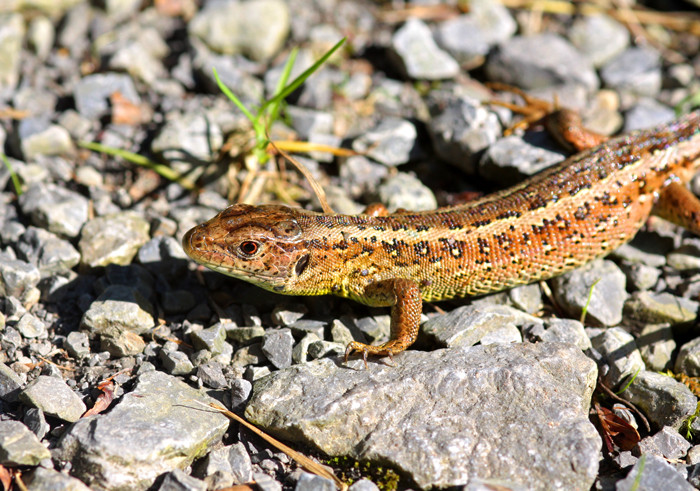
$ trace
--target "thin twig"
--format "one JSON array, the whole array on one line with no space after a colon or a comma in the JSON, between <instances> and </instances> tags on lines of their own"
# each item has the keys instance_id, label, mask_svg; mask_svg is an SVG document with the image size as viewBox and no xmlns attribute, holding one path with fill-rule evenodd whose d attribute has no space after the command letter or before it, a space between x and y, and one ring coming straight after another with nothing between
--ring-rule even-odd
<instances>
[{"instance_id":1,"label":"thin twig","mask_svg":"<svg viewBox=\"0 0 700 491\"><path fill-rule=\"evenodd\" d=\"M301 466L310 472L333 481L342 491L346 490L348 486L324 466L316 462L279 441L264 432L240 416L219 405L211 402L208 406L218 411L241 424L287 455L294 460ZM192 401L203 405L200 401Z\"/></svg>"}]
</instances>

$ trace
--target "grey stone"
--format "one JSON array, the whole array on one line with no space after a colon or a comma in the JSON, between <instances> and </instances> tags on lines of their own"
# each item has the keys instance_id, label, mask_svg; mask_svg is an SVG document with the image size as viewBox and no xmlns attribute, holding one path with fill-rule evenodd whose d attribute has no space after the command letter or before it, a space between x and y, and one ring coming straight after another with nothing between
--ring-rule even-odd
<instances>
[{"instance_id":1,"label":"grey stone","mask_svg":"<svg viewBox=\"0 0 700 491\"><path fill-rule=\"evenodd\" d=\"M228 460L230 464L233 476L233 480L234 484L243 484L249 482L252 478L252 465L250 457L244 446L241 442L235 444L228 447Z\"/></svg>"},{"instance_id":2,"label":"grey stone","mask_svg":"<svg viewBox=\"0 0 700 491\"><path fill-rule=\"evenodd\" d=\"M331 480L321 476L304 472L301 475L295 486L295 491L335 491L337 488L335 483Z\"/></svg>"},{"instance_id":3,"label":"grey stone","mask_svg":"<svg viewBox=\"0 0 700 491\"><path fill-rule=\"evenodd\" d=\"M440 23L436 35L437 42L452 55L457 61L470 67L479 64L480 59L487 55L491 47L498 43L505 41L514 34L517 28L515 21L507 9L501 4L487 0L477 0L470 3L469 13L448 20Z\"/></svg>"},{"instance_id":4,"label":"grey stone","mask_svg":"<svg viewBox=\"0 0 700 491\"><path fill-rule=\"evenodd\" d=\"M421 488L466 485L472 477L509 479L531 489L588 489L596 476L600 438L588 419L588 408L596 377L596 365L573 346L553 343L530 344L501 344L427 352L408 351L395 356L395 367L373 362L367 371L361 359L353 361L348 368L326 359L276 372L256 382L253 396L246 410L246 418L288 440L305 442L330 455L347 455L360 460L388 463L409 475Z\"/></svg>"},{"instance_id":5,"label":"grey stone","mask_svg":"<svg viewBox=\"0 0 700 491\"><path fill-rule=\"evenodd\" d=\"M227 336L228 339L238 344L249 344L249 343L261 340L265 333L265 329L261 326L244 327L240 327L234 324L228 324L226 328Z\"/></svg>"},{"instance_id":6,"label":"grey stone","mask_svg":"<svg viewBox=\"0 0 700 491\"><path fill-rule=\"evenodd\" d=\"M301 319L289 326L289 327L296 338L308 334L315 334L319 339L323 339L327 323L328 322L321 321L314 319Z\"/></svg>"},{"instance_id":7,"label":"grey stone","mask_svg":"<svg viewBox=\"0 0 700 491\"><path fill-rule=\"evenodd\" d=\"M653 237L644 236L644 234L637 234L636 239L629 243L624 244L611 253L611 256L626 261L630 263L647 265L651 267L658 268L666 265L666 254L670 252L674 244L667 244L657 236Z\"/></svg>"},{"instance_id":8,"label":"grey stone","mask_svg":"<svg viewBox=\"0 0 700 491\"><path fill-rule=\"evenodd\" d=\"M183 66L184 77L179 77L180 79L187 77L191 79L193 73L198 76L209 91L215 93L219 91L218 86L211 67L216 67L219 78L247 107L260 102L264 95L264 82L251 74L251 62L240 55L218 55L209 51L209 49L199 43L194 42L195 56L192 62L193 67ZM230 114L240 122L246 117L241 114ZM188 84L194 85L194 80L188 80ZM184 55L180 57L181 61L187 59Z\"/></svg>"},{"instance_id":9,"label":"grey stone","mask_svg":"<svg viewBox=\"0 0 700 491\"><path fill-rule=\"evenodd\" d=\"M216 323L210 328L194 331L190 333L190 339L194 348L198 350L205 349L215 354L219 354L223 352L225 348L227 333L226 325L221 323Z\"/></svg>"},{"instance_id":10,"label":"grey stone","mask_svg":"<svg viewBox=\"0 0 700 491\"><path fill-rule=\"evenodd\" d=\"M266 366L259 367L255 366L249 366L244 373L245 379L253 382L261 378L268 376L271 372L270 368Z\"/></svg>"},{"instance_id":11,"label":"grey stone","mask_svg":"<svg viewBox=\"0 0 700 491\"><path fill-rule=\"evenodd\" d=\"M42 440L49 431L50 427L46 421L43 411L38 408L30 408L26 410L22 420L25 425L36 435L39 440Z\"/></svg>"},{"instance_id":12,"label":"grey stone","mask_svg":"<svg viewBox=\"0 0 700 491\"><path fill-rule=\"evenodd\" d=\"M415 126L410 122L404 119L394 118L384 118L377 126L366 131L353 141L352 148L356 151L365 155L387 166L398 166L409 161L416 145L417 133Z\"/></svg>"},{"instance_id":13,"label":"grey stone","mask_svg":"<svg viewBox=\"0 0 700 491\"><path fill-rule=\"evenodd\" d=\"M333 130L333 117L330 113L322 111L317 111L306 108L290 105L285 108L286 113L291 120L292 126L300 138L307 141L310 135L317 133L331 134Z\"/></svg>"},{"instance_id":14,"label":"grey stone","mask_svg":"<svg viewBox=\"0 0 700 491\"><path fill-rule=\"evenodd\" d=\"M682 246L667 255L667 261L670 266L679 271L692 271L700 269L700 247L695 243L688 243L680 245Z\"/></svg>"},{"instance_id":15,"label":"grey stone","mask_svg":"<svg viewBox=\"0 0 700 491\"><path fill-rule=\"evenodd\" d=\"M224 447L220 447L212 450L203 460L198 469L198 474L206 484L209 489L222 489L231 487L233 484L233 476L231 466L228 460L228 448Z\"/></svg>"},{"instance_id":16,"label":"grey stone","mask_svg":"<svg viewBox=\"0 0 700 491\"><path fill-rule=\"evenodd\" d=\"M492 330L480 338L480 344L487 345L497 343L522 343L522 336L519 329L513 324L508 324Z\"/></svg>"},{"instance_id":17,"label":"grey stone","mask_svg":"<svg viewBox=\"0 0 700 491\"><path fill-rule=\"evenodd\" d=\"M487 75L490 79L519 87L526 90L559 85L583 85L589 92L598 88L599 83L592 64L566 40L556 34L543 33L529 36L517 36L503 43L490 56L485 66Z\"/></svg>"},{"instance_id":18,"label":"grey stone","mask_svg":"<svg viewBox=\"0 0 700 491\"><path fill-rule=\"evenodd\" d=\"M700 445L695 445L688 450L686 458L688 464L694 466L700 463Z\"/></svg>"},{"instance_id":19,"label":"grey stone","mask_svg":"<svg viewBox=\"0 0 700 491\"><path fill-rule=\"evenodd\" d=\"M675 373L683 373L691 377L700 377L700 338L696 338L682 345L676 359L674 369Z\"/></svg>"},{"instance_id":20,"label":"grey stone","mask_svg":"<svg viewBox=\"0 0 700 491\"><path fill-rule=\"evenodd\" d=\"M21 143L22 153L25 159L32 160L43 155L49 156L66 155L73 155L76 151L70 134L66 129L58 125L50 125L44 129L23 137Z\"/></svg>"},{"instance_id":21,"label":"grey stone","mask_svg":"<svg viewBox=\"0 0 700 491\"><path fill-rule=\"evenodd\" d=\"M308 313L308 308L303 304L276 306L273 310L271 314L272 321L276 324L282 326L289 326L301 319L304 315Z\"/></svg>"},{"instance_id":22,"label":"grey stone","mask_svg":"<svg viewBox=\"0 0 700 491\"><path fill-rule=\"evenodd\" d=\"M136 289L118 284L107 287L104 291L90 306L81 319L81 328L89 330L99 335L116 338L124 331L128 331L138 335L145 333L156 325L152 314L153 308L149 301Z\"/></svg>"},{"instance_id":23,"label":"grey stone","mask_svg":"<svg viewBox=\"0 0 700 491\"><path fill-rule=\"evenodd\" d=\"M114 50L109 60L109 68L125 71L135 78L144 82L149 85L154 85L160 79L165 79L167 73L161 61L169 52L169 47L163 39L157 29L151 26L138 26L134 24L123 25L115 34L119 41L116 46L111 46L107 49Z\"/></svg>"},{"instance_id":24,"label":"grey stone","mask_svg":"<svg viewBox=\"0 0 700 491\"><path fill-rule=\"evenodd\" d=\"M309 344L308 349L308 355L313 359L317 359L329 356L338 356L345 353L346 345L342 343L321 340Z\"/></svg>"},{"instance_id":25,"label":"grey stone","mask_svg":"<svg viewBox=\"0 0 700 491\"><path fill-rule=\"evenodd\" d=\"M284 328L266 331L261 348L262 352L272 365L279 369L286 368L292 365L292 351L294 343L294 339L290 329Z\"/></svg>"},{"instance_id":26,"label":"grey stone","mask_svg":"<svg viewBox=\"0 0 700 491\"><path fill-rule=\"evenodd\" d=\"M0 58L0 98L11 93L16 88L20 75L20 63L22 50L22 46L26 28L22 15L19 13L8 12L0 14L0 44L3 48Z\"/></svg>"},{"instance_id":27,"label":"grey stone","mask_svg":"<svg viewBox=\"0 0 700 491\"><path fill-rule=\"evenodd\" d=\"M255 472L253 475L253 479L256 484L261 491L282 491L282 484L267 474L262 472Z\"/></svg>"},{"instance_id":28,"label":"grey stone","mask_svg":"<svg viewBox=\"0 0 700 491\"><path fill-rule=\"evenodd\" d=\"M659 53L651 48L643 46L631 47L610 60L606 65L602 67L600 73L602 81L607 87L636 96L656 96L661 88L662 77L661 72L661 58Z\"/></svg>"},{"instance_id":29,"label":"grey stone","mask_svg":"<svg viewBox=\"0 0 700 491\"><path fill-rule=\"evenodd\" d=\"M33 224L38 227L63 237L72 238L77 237L88 218L88 201L84 196L54 184L37 183L32 185L20 196L19 201L23 213L29 216Z\"/></svg>"},{"instance_id":30,"label":"grey stone","mask_svg":"<svg viewBox=\"0 0 700 491\"><path fill-rule=\"evenodd\" d=\"M622 451L613 456L613 460L616 465L621 469L625 469L626 468L631 467L636 464L639 459L630 451Z\"/></svg>"},{"instance_id":31,"label":"grey stone","mask_svg":"<svg viewBox=\"0 0 700 491\"><path fill-rule=\"evenodd\" d=\"M312 344L322 340L316 334L312 333L308 333L295 345L292 351L292 361L294 364L305 363L308 361L309 348Z\"/></svg>"},{"instance_id":32,"label":"grey stone","mask_svg":"<svg viewBox=\"0 0 700 491\"><path fill-rule=\"evenodd\" d=\"M20 390L23 384L22 378L12 369L3 363L0 363L0 398L4 401L12 403L17 401Z\"/></svg>"},{"instance_id":33,"label":"grey stone","mask_svg":"<svg viewBox=\"0 0 700 491\"><path fill-rule=\"evenodd\" d=\"M4 466L23 466L27 465L31 466L39 464L41 460L49 458L51 455L49 451L25 425L18 421L0 421L0 463Z\"/></svg>"},{"instance_id":34,"label":"grey stone","mask_svg":"<svg viewBox=\"0 0 700 491\"><path fill-rule=\"evenodd\" d=\"M239 349L234 354L231 364L235 367L242 367L250 365L258 365L264 362L266 358L261 349L261 343L255 343Z\"/></svg>"},{"instance_id":35,"label":"grey stone","mask_svg":"<svg viewBox=\"0 0 700 491\"><path fill-rule=\"evenodd\" d=\"M176 469L166 474L165 475L159 487L155 488L158 491L207 491L207 484L203 481L187 474L182 469Z\"/></svg>"},{"instance_id":36,"label":"grey stone","mask_svg":"<svg viewBox=\"0 0 700 491\"><path fill-rule=\"evenodd\" d=\"M25 313L20 318L15 327L24 338L46 338L48 335L47 327L45 323L30 313Z\"/></svg>"},{"instance_id":37,"label":"grey stone","mask_svg":"<svg viewBox=\"0 0 700 491\"><path fill-rule=\"evenodd\" d=\"M77 421L86 410L86 406L77 394L62 379L55 377L41 375L28 384L25 389L20 392L19 399L27 405L41 409L47 415L58 418L64 421L73 422Z\"/></svg>"},{"instance_id":38,"label":"grey stone","mask_svg":"<svg viewBox=\"0 0 700 491\"><path fill-rule=\"evenodd\" d=\"M537 324L542 324L542 320L505 305L489 305L487 306L468 306L460 307L448 313L432 317L422 325L422 330L425 335L439 346L446 347L458 347L471 346L479 342L485 336L491 332L509 325L519 326Z\"/></svg>"},{"instance_id":39,"label":"grey stone","mask_svg":"<svg viewBox=\"0 0 700 491\"><path fill-rule=\"evenodd\" d=\"M252 384L248 380L237 378L232 381L230 394L231 398L231 407L235 409L241 406L246 403L249 397L252 390Z\"/></svg>"},{"instance_id":40,"label":"grey stone","mask_svg":"<svg viewBox=\"0 0 700 491\"><path fill-rule=\"evenodd\" d=\"M654 267L644 264L623 262L620 266L627 279L627 284L632 291L640 291L653 289L658 282L662 271Z\"/></svg>"},{"instance_id":41,"label":"grey stone","mask_svg":"<svg viewBox=\"0 0 700 491\"><path fill-rule=\"evenodd\" d=\"M700 465L696 464L692 464L687 467L688 473L688 482L697 490L700 486Z\"/></svg>"},{"instance_id":42,"label":"grey stone","mask_svg":"<svg viewBox=\"0 0 700 491\"><path fill-rule=\"evenodd\" d=\"M194 366L185 353L178 351L168 351L162 350L159 355L159 358L165 370L172 375L188 375L194 371Z\"/></svg>"},{"instance_id":43,"label":"grey stone","mask_svg":"<svg viewBox=\"0 0 700 491\"><path fill-rule=\"evenodd\" d=\"M24 302L33 295L33 291L37 290L36 287L40 280L40 272L35 266L24 261L15 258L6 253L0 252L0 296L9 297L14 297Z\"/></svg>"},{"instance_id":44,"label":"grey stone","mask_svg":"<svg viewBox=\"0 0 700 491\"><path fill-rule=\"evenodd\" d=\"M648 128L670 122L676 118L676 113L672 108L657 101L651 97L637 98L635 103L625 112L625 122L622 131L626 133L635 130ZM667 262L671 263L671 258L667 258Z\"/></svg>"},{"instance_id":45,"label":"grey stone","mask_svg":"<svg viewBox=\"0 0 700 491\"><path fill-rule=\"evenodd\" d=\"M60 113L58 121L60 125L68 131L74 139L79 140L86 139L93 126L94 121L84 117L74 110L69 109ZM82 166L76 169L75 179L79 184L99 186L103 183L103 177L94 167Z\"/></svg>"},{"instance_id":46,"label":"grey stone","mask_svg":"<svg viewBox=\"0 0 700 491\"><path fill-rule=\"evenodd\" d=\"M43 277L52 273L63 272L70 270L80 262L80 254L71 243L46 230L30 226L26 230L22 235L15 247L21 259L28 261L37 266Z\"/></svg>"},{"instance_id":47,"label":"grey stone","mask_svg":"<svg viewBox=\"0 0 700 491\"><path fill-rule=\"evenodd\" d=\"M90 120L96 120L109 113L110 109L110 97L116 92L120 93L128 102L135 105L139 105L141 101L130 76L125 74L111 73L95 74L89 75L83 78L76 84L73 95L75 99L76 107L81 116Z\"/></svg>"},{"instance_id":48,"label":"grey stone","mask_svg":"<svg viewBox=\"0 0 700 491\"><path fill-rule=\"evenodd\" d=\"M166 123L161 129L158 135L153 141L151 147L152 151L163 155L164 159L176 161L174 168L180 172L186 172L191 170L193 161L207 162L213 160L223 143L223 134L219 125L212 121L210 117L200 110L184 114L176 113L168 114Z\"/></svg>"},{"instance_id":49,"label":"grey stone","mask_svg":"<svg viewBox=\"0 0 700 491\"><path fill-rule=\"evenodd\" d=\"M643 291L634 293L629 297L625 303L624 311L627 316L641 322L658 324L667 323L672 325L682 323L691 322L696 319L698 309L700 305L698 302L688 299L676 296L666 292L656 293Z\"/></svg>"},{"instance_id":50,"label":"grey stone","mask_svg":"<svg viewBox=\"0 0 700 491\"><path fill-rule=\"evenodd\" d=\"M109 352L112 357L119 358L130 356L137 355L143 352L146 346L145 341L137 334L131 331L119 331L114 335L103 334L100 338L100 350Z\"/></svg>"},{"instance_id":51,"label":"grey stone","mask_svg":"<svg viewBox=\"0 0 700 491\"><path fill-rule=\"evenodd\" d=\"M215 362L211 362L199 366L197 369L197 376L205 386L215 389L222 389L228 387L228 384L222 370L221 365Z\"/></svg>"},{"instance_id":52,"label":"grey stone","mask_svg":"<svg viewBox=\"0 0 700 491\"><path fill-rule=\"evenodd\" d=\"M668 376L648 371L641 371L627 389L619 395L635 404L644 413L652 424L658 427L668 426L676 430L696 411L697 399L685 385Z\"/></svg>"},{"instance_id":53,"label":"grey stone","mask_svg":"<svg viewBox=\"0 0 700 491\"><path fill-rule=\"evenodd\" d=\"M189 23L190 33L200 37L211 49L228 55L240 53L256 61L268 60L281 49L290 29L290 16L288 4L279 0L255 0L247 2L215 2L207 4Z\"/></svg>"},{"instance_id":54,"label":"grey stone","mask_svg":"<svg viewBox=\"0 0 700 491\"><path fill-rule=\"evenodd\" d=\"M411 174L399 172L394 175L387 178L379 187L378 192L380 201L386 205L387 209L394 211L398 209L403 209L411 211L421 211L432 210L437 207L437 200L433 192L416 177Z\"/></svg>"},{"instance_id":55,"label":"grey stone","mask_svg":"<svg viewBox=\"0 0 700 491\"><path fill-rule=\"evenodd\" d=\"M331 341L347 345L347 344L353 341L358 337L361 337L361 332L353 325L347 325L340 319L334 319L331 328ZM307 336L316 338L317 341L318 339L315 334L310 333Z\"/></svg>"},{"instance_id":56,"label":"grey stone","mask_svg":"<svg viewBox=\"0 0 700 491\"><path fill-rule=\"evenodd\" d=\"M434 115L428 122L428 128L435 151L440 158L461 169L468 174L475 174L482 151L490 147L499 137L501 133L501 126L496 114L486 109L479 101L466 97L460 97L448 101L447 105Z\"/></svg>"},{"instance_id":57,"label":"grey stone","mask_svg":"<svg viewBox=\"0 0 700 491\"><path fill-rule=\"evenodd\" d=\"M580 317L585 307L587 306L585 323L593 322L598 325L613 326L621 323L624 303L628 296L625 288L627 279L616 264L608 260L597 260L555 278L551 281L552 291L559 305L566 310L568 314L575 318Z\"/></svg>"},{"instance_id":58,"label":"grey stone","mask_svg":"<svg viewBox=\"0 0 700 491\"><path fill-rule=\"evenodd\" d=\"M228 419L220 413L208 409L208 404L217 402L178 379L157 371L150 371L139 375L133 391L127 394L107 413L82 419L72 426L59 441L56 451L56 457L73 463L72 474L90 486L106 489L124 488L145 490L151 486L157 476L175 469L187 467L194 460L204 455L220 441L229 424Z\"/></svg>"},{"instance_id":59,"label":"grey stone","mask_svg":"<svg viewBox=\"0 0 700 491\"><path fill-rule=\"evenodd\" d=\"M514 184L534 174L563 160L562 154L528 143L518 136L508 136L497 141L486 150L479 164L479 174L490 181L506 184Z\"/></svg>"},{"instance_id":60,"label":"grey stone","mask_svg":"<svg viewBox=\"0 0 700 491\"><path fill-rule=\"evenodd\" d=\"M570 41L595 67L599 67L624 51L629 44L630 38L629 33L626 27L607 15L585 15L575 20L568 34Z\"/></svg>"},{"instance_id":61,"label":"grey stone","mask_svg":"<svg viewBox=\"0 0 700 491\"><path fill-rule=\"evenodd\" d=\"M627 377L635 375L646 368L636 345L634 337L621 328L616 327L607 329L600 334L591 339L592 347L600 353L609 367L609 371L604 376L604 380L608 386L613 389L623 382Z\"/></svg>"},{"instance_id":62,"label":"grey stone","mask_svg":"<svg viewBox=\"0 0 700 491\"><path fill-rule=\"evenodd\" d=\"M617 482L615 486L615 491L656 490L691 491L695 489L692 485L688 483L676 469L662 458L652 455L647 455L641 457L628 474L626 478Z\"/></svg>"},{"instance_id":63,"label":"grey stone","mask_svg":"<svg viewBox=\"0 0 700 491\"><path fill-rule=\"evenodd\" d=\"M37 467L27 473L23 473L22 478L26 486L33 491L90 491L90 489L81 481L64 473L42 467Z\"/></svg>"},{"instance_id":64,"label":"grey stone","mask_svg":"<svg viewBox=\"0 0 700 491\"><path fill-rule=\"evenodd\" d=\"M374 162L362 155L356 155L343 160L340 164L340 169L339 173L344 187L352 196L360 196L365 193L373 191L378 187L380 182L388 175L388 167Z\"/></svg>"},{"instance_id":65,"label":"grey stone","mask_svg":"<svg viewBox=\"0 0 700 491\"><path fill-rule=\"evenodd\" d=\"M459 73L459 65L450 55L438 47L428 26L416 18L410 18L393 34L391 47L401 66L407 76L414 79L422 79L435 80L453 78Z\"/></svg>"},{"instance_id":66,"label":"grey stone","mask_svg":"<svg viewBox=\"0 0 700 491\"><path fill-rule=\"evenodd\" d=\"M379 487L368 479L361 479L354 482L348 489L348 491L379 491Z\"/></svg>"},{"instance_id":67,"label":"grey stone","mask_svg":"<svg viewBox=\"0 0 700 491\"><path fill-rule=\"evenodd\" d=\"M637 445L637 449L641 455L652 454L670 460L682 459L693 445L680 435L677 430L666 426L660 431L655 434L642 439Z\"/></svg>"},{"instance_id":68,"label":"grey stone","mask_svg":"<svg viewBox=\"0 0 700 491\"><path fill-rule=\"evenodd\" d=\"M149 223L140 215L131 211L126 211L115 214L94 218L85 223L78 246L81 254L81 264L89 268L103 267L111 264L126 265L130 263L139 250L149 239Z\"/></svg>"},{"instance_id":69,"label":"grey stone","mask_svg":"<svg viewBox=\"0 0 700 491\"><path fill-rule=\"evenodd\" d=\"M533 342L557 342L574 344L579 347L582 351L591 347L591 342L585 332L583 325L578 321L571 319L565 319L551 318L544 321L544 323L527 324L523 326L523 333L526 338Z\"/></svg>"},{"instance_id":70,"label":"grey stone","mask_svg":"<svg viewBox=\"0 0 700 491\"><path fill-rule=\"evenodd\" d=\"M647 368L652 371L663 371L668 370L671 366L672 355L676 348L676 345L671 328L668 324L647 324L640 331L636 343Z\"/></svg>"}]
</instances>

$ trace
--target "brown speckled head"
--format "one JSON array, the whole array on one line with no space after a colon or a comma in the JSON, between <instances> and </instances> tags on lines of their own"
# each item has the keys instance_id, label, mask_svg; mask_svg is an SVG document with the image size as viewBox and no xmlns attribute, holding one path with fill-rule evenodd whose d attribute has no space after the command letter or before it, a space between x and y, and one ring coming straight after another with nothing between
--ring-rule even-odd
<instances>
[{"instance_id":1,"label":"brown speckled head","mask_svg":"<svg viewBox=\"0 0 700 491\"><path fill-rule=\"evenodd\" d=\"M302 229L298 222L295 210L284 206L269 205L256 207L243 204L237 204L227 208L208 221L193 228L186 233L183 239L183 247L186 253L197 262L216 271L241 279L278 293L284 293L285 289L295 283L294 279L304 273L309 261L309 253L302 247Z\"/></svg>"}]
</instances>

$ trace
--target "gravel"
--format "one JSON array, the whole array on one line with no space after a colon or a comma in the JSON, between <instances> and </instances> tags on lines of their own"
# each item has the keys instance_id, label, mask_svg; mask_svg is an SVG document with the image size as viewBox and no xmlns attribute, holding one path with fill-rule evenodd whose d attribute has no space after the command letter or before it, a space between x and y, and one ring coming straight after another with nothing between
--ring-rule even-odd
<instances>
[{"instance_id":1,"label":"gravel","mask_svg":"<svg viewBox=\"0 0 700 491\"><path fill-rule=\"evenodd\" d=\"M181 251L182 234L232 202L288 202L318 210L308 182L289 165L254 159L251 124L219 90L214 73L252 110L273 93L295 47L294 79L345 35L347 43L281 106L281 117L268 128L271 138L343 147L356 154L340 157L320 146L298 156L327 191L334 208L354 213L379 200L390 209L427 210L515 183L564 157L566 151L539 127L503 136L517 115L488 103L493 97L518 101L511 94L494 95L485 82L509 82L539 97L581 110L586 123L609 134L669 121L700 90L698 36L654 27L654 42L643 42L644 29L629 30L617 17L511 10L492 0L472 0L468 13L433 1L403 9L359 0L123 1L62 0L41 2L0 1L0 148L10 168L0 164L0 465L20 468L28 489L212 489L248 484L269 491L335 489L332 482L305 472L293 460L208 407L215 402L247 416L267 432L334 469L356 491L442 487L534 489L689 489L700 483L697 406L700 346L696 337L700 287L700 239L652 217L637 238L609 256L542 285L535 284L480 298L425 306L420 337L411 350L388 359L342 361L348 341L378 344L389 339L389 312L330 297L284 297L198 267ZM594 388L598 379L638 408L651 424L650 431L632 417L643 439L633 450L609 452L589 413L592 397L607 408L613 404ZM184 176L166 180L153 167L84 148L87 141L143 156ZM110 408L85 416L101 400ZM10 167L20 181L21 194L14 188Z\"/></svg>"}]
</instances>

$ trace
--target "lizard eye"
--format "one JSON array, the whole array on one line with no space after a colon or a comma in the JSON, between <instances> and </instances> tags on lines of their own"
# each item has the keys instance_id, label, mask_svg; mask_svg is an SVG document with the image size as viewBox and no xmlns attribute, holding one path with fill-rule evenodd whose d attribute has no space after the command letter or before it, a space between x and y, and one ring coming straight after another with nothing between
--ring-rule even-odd
<instances>
[{"instance_id":1,"label":"lizard eye","mask_svg":"<svg viewBox=\"0 0 700 491\"><path fill-rule=\"evenodd\" d=\"M244 256L251 257L255 255L259 251L260 247L260 243L253 241L244 241L239 245L238 249L240 253Z\"/></svg>"}]
</instances>

